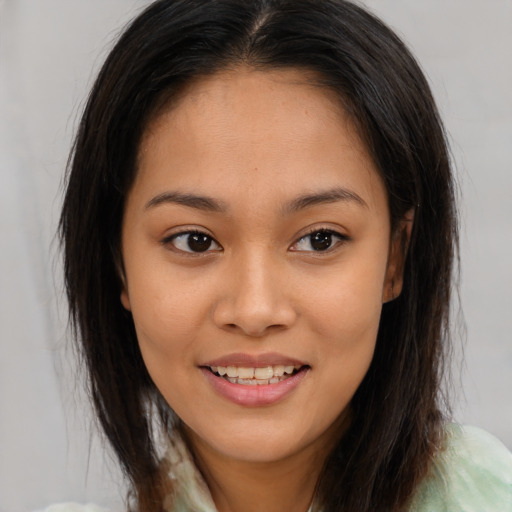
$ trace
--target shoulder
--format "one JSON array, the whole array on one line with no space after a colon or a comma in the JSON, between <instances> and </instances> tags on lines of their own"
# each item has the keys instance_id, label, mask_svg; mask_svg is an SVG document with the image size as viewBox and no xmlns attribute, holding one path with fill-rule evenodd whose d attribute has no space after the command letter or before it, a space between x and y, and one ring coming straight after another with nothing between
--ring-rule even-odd
<instances>
[{"instance_id":1,"label":"shoulder","mask_svg":"<svg viewBox=\"0 0 512 512\"><path fill-rule=\"evenodd\" d=\"M498 440L487 432L475 427L463 427L453 424L446 426L446 436L445 447L437 456L430 474L420 486L413 502L410 512L512 512L512 453Z\"/></svg>"},{"instance_id":2,"label":"shoulder","mask_svg":"<svg viewBox=\"0 0 512 512\"><path fill-rule=\"evenodd\" d=\"M68 503L63 503L55 504L51 505L44 509L35 512L109 512L108 509L92 504L81 504L70 502Z\"/></svg>"}]
</instances>

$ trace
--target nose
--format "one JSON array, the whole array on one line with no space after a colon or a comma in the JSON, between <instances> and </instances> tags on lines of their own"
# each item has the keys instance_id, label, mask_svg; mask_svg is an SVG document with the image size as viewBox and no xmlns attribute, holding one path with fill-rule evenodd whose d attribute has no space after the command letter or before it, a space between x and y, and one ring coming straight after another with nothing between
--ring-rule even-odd
<instances>
[{"instance_id":1,"label":"nose","mask_svg":"<svg viewBox=\"0 0 512 512\"><path fill-rule=\"evenodd\" d=\"M226 271L226 275L223 281L222 296L215 306L213 314L214 321L218 327L227 330L240 332L247 336L256 337L262 337L270 332L287 329L293 325L296 320L297 316L292 299L289 294L290 284L282 267L270 258L263 255L252 255L232 262Z\"/></svg>"}]
</instances>

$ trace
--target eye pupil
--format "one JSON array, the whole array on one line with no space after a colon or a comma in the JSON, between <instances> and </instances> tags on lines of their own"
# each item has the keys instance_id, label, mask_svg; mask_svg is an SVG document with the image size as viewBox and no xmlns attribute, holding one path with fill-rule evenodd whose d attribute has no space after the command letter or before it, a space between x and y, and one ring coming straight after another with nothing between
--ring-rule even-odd
<instances>
[{"instance_id":1,"label":"eye pupil","mask_svg":"<svg viewBox=\"0 0 512 512\"><path fill-rule=\"evenodd\" d=\"M311 247L316 251L320 251L328 249L332 244L332 234L326 231L320 231L311 235Z\"/></svg>"},{"instance_id":2,"label":"eye pupil","mask_svg":"<svg viewBox=\"0 0 512 512\"><path fill-rule=\"evenodd\" d=\"M206 235L202 234L195 233L197 234L190 234L188 237L187 243L190 250L196 252L203 252L207 251L210 247L212 243L212 238Z\"/></svg>"}]
</instances>

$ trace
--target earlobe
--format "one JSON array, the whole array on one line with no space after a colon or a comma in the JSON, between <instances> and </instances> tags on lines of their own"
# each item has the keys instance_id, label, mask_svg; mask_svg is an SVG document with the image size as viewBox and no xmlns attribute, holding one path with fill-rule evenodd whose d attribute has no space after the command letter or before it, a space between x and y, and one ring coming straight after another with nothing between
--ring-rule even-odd
<instances>
[{"instance_id":1,"label":"earlobe","mask_svg":"<svg viewBox=\"0 0 512 512\"><path fill-rule=\"evenodd\" d=\"M401 294L403 283L403 274L414 221L415 210L411 209L405 215L396 228L392 236L390 246L386 276L383 292L383 303L389 302L397 298Z\"/></svg>"},{"instance_id":2,"label":"earlobe","mask_svg":"<svg viewBox=\"0 0 512 512\"><path fill-rule=\"evenodd\" d=\"M120 299L123 306L127 311L131 311L131 306L128 293L125 287L124 286L121 292Z\"/></svg>"},{"instance_id":3,"label":"earlobe","mask_svg":"<svg viewBox=\"0 0 512 512\"><path fill-rule=\"evenodd\" d=\"M129 296L127 288L126 276L125 273L124 266L120 252L114 252L114 260L116 267L117 273L121 283L121 289L120 300L123 306L127 311L131 311L131 308Z\"/></svg>"}]
</instances>

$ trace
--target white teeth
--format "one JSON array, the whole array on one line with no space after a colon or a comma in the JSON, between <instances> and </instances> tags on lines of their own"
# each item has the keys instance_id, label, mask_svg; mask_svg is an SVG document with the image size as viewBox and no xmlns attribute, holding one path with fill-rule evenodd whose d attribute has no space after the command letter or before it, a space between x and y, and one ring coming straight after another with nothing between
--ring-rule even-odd
<instances>
[{"instance_id":1,"label":"white teeth","mask_svg":"<svg viewBox=\"0 0 512 512\"><path fill-rule=\"evenodd\" d=\"M274 367L274 371L273 375L276 377L279 377L283 375L284 373L284 368L286 368L282 365L279 365Z\"/></svg>"},{"instance_id":2,"label":"white teeth","mask_svg":"<svg viewBox=\"0 0 512 512\"><path fill-rule=\"evenodd\" d=\"M255 372L255 368L247 368L242 367L238 368L238 377L242 379L253 379L258 370L257 368ZM262 378L260 377L256 375L256 378Z\"/></svg>"},{"instance_id":3,"label":"white teeth","mask_svg":"<svg viewBox=\"0 0 512 512\"><path fill-rule=\"evenodd\" d=\"M274 370L272 366L266 366L268 367L256 368L254 371L254 377L257 379L268 379L272 378L274 374Z\"/></svg>"},{"instance_id":4,"label":"white teeth","mask_svg":"<svg viewBox=\"0 0 512 512\"><path fill-rule=\"evenodd\" d=\"M257 385L266 385L270 383L276 383L280 381L281 380L277 378L271 379L248 379L232 378L228 378L229 382L238 384L254 386ZM275 380L275 382L270 382L271 380Z\"/></svg>"},{"instance_id":5,"label":"white teeth","mask_svg":"<svg viewBox=\"0 0 512 512\"><path fill-rule=\"evenodd\" d=\"M300 369L302 365L289 365L287 366L281 365L254 368L230 366L225 367L221 366L210 366L211 371L225 377L229 382L247 385L256 385L275 384L289 377L294 371Z\"/></svg>"}]
</instances>

